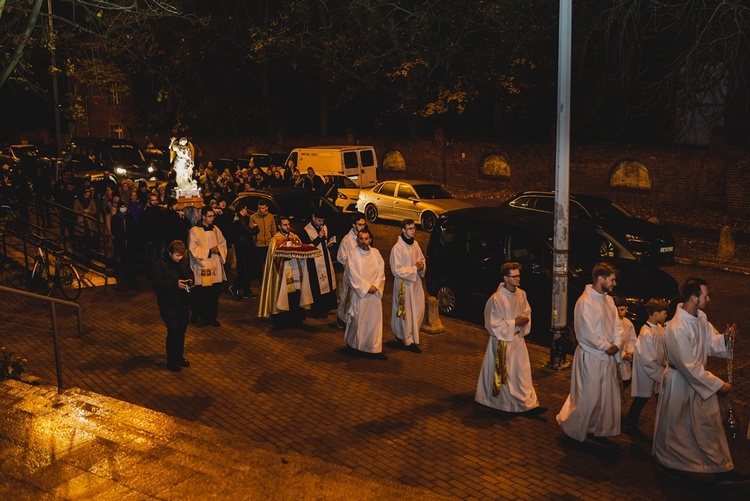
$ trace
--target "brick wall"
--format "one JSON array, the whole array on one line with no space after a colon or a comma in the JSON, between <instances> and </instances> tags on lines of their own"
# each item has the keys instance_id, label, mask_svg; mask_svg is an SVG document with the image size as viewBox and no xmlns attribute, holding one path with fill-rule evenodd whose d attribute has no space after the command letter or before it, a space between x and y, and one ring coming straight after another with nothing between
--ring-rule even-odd
<instances>
[{"instance_id":1,"label":"brick wall","mask_svg":"<svg viewBox=\"0 0 750 501\"><path fill-rule=\"evenodd\" d=\"M629 207L648 207L655 214L685 210L698 215L706 210L744 218L750 217L750 150L724 147L610 143L583 143L570 145L570 191L608 197ZM434 181L456 189L513 193L531 189L548 190L554 189L556 152L553 135L547 142L510 141L434 140L399 138L296 137L282 138L283 144L270 144L264 138L224 138L221 146L210 141L205 142L204 158L243 157L245 146L258 151L288 151L296 147L331 144L365 144L374 145L380 162L390 150L399 150L406 162L406 172L390 172L381 168L379 179L412 178ZM609 187L609 181L613 168L622 160L636 160L649 170L652 190L641 190ZM511 178L489 178L480 174L483 158L492 154L502 155L511 167Z\"/></svg>"}]
</instances>

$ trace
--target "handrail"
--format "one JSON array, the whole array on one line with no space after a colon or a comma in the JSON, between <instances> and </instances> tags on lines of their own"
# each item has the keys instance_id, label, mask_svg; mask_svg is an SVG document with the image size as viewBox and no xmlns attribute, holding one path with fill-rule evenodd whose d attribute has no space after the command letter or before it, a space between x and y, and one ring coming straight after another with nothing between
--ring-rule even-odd
<instances>
[{"instance_id":1,"label":"handrail","mask_svg":"<svg viewBox=\"0 0 750 501\"><path fill-rule=\"evenodd\" d=\"M58 392L63 390L62 367L60 357L58 335L57 322L56 305L69 306L77 309L78 325L78 333L80 336L83 332L83 327L81 310L81 306L74 302L32 293L0 285L0 292L5 292L33 299L45 301L50 304L50 310L51 318L56 371L58 387Z\"/></svg>"}]
</instances>

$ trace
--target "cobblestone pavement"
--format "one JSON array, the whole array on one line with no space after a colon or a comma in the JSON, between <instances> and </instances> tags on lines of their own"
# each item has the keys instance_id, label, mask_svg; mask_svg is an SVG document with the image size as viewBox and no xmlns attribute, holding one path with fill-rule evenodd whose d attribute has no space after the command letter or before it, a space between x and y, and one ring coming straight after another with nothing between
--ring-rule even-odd
<instances>
[{"instance_id":1,"label":"cobblestone pavement","mask_svg":"<svg viewBox=\"0 0 750 501\"><path fill-rule=\"evenodd\" d=\"M274 330L268 322L256 319L257 301L236 301L223 294L220 301L221 328L189 326L185 353L193 366L175 375L164 367L164 332L150 287L142 280L139 290L122 292L111 286L85 289L80 299L86 331L78 337L73 313L59 307L61 354L66 388L75 386L227 431L274 446L279 452L295 452L352 468L357 472L426 488L435 493L465 499L660 499L748 499L750 487L720 488L703 481L674 483L656 473L648 448L623 436L616 439L622 453L613 457L597 456L564 443L554 417L568 394L570 371L556 372L542 368L549 355L545 348L530 346L535 384L546 413L538 417L511 416L486 409L472 402L487 337L478 325L444 318L446 333L422 336L422 355L399 350L388 328L390 294L386 297L384 345L389 361L358 358L344 351L343 333L330 320L308 319L305 329ZM28 370L48 384L55 384L54 362L48 310L44 305L8 294L0 294L4 307L0 315L0 343L29 359ZM736 398L735 406L742 425L741 437L730 442L738 470L750 473L750 449L745 438L750 406L745 398ZM643 415L642 430L652 430L654 405L650 402ZM747 381L737 381L740 396L746 394Z\"/></svg>"}]
</instances>

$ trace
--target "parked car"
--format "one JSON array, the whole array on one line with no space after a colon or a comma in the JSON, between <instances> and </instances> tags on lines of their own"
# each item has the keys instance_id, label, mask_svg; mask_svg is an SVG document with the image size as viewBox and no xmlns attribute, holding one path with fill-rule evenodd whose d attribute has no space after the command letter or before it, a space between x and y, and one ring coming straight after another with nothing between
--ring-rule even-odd
<instances>
[{"instance_id":1,"label":"parked car","mask_svg":"<svg viewBox=\"0 0 750 501\"><path fill-rule=\"evenodd\" d=\"M18 170L28 175L34 175L37 167L41 166L44 167L44 159L40 156L38 146L28 144L22 145L13 145L6 147L0 148L0 165L7 164L12 171Z\"/></svg>"},{"instance_id":2,"label":"parked car","mask_svg":"<svg viewBox=\"0 0 750 501\"><path fill-rule=\"evenodd\" d=\"M338 197L335 204L342 212L353 213L358 212L357 207L357 203L359 198L360 190L359 186L346 176L338 174L328 174L332 179L334 184L337 188L338 192Z\"/></svg>"},{"instance_id":3,"label":"parked car","mask_svg":"<svg viewBox=\"0 0 750 501\"><path fill-rule=\"evenodd\" d=\"M438 221L431 235L426 254L426 289L437 298L441 314L447 315L461 315L481 322L484 305L491 294L495 292L501 281L500 267L504 262L515 261L523 264L521 286L526 291L533 311L531 339L546 344L551 343L552 253L553 226L548 223L548 218L528 213L518 220L508 219L508 210L502 208L478 207L445 213ZM628 259L598 256L598 244L601 234L587 227L582 229L573 227L570 233L568 284L568 321L573 324L573 309L586 284L591 282L591 271L595 262L606 261L614 265L620 272L615 292L625 297L630 305L628 315L638 329L646 321L645 302L652 297L672 300L678 296L678 284L672 276L655 266Z\"/></svg>"},{"instance_id":4,"label":"parked car","mask_svg":"<svg viewBox=\"0 0 750 501\"><path fill-rule=\"evenodd\" d=\"M570 218L589 222L604 230L613 237L614 241L604 242L600 250L600 256L628 258L655 264L674 264L674 238L668 230L661 226L634 216L615 202L606 198L587 195L576 194L570 196ZM534 211L553 215L554 210L555 192L527 191L518 194L504 203L507 207L521 211Z\"/></svg>"},{"instance_id":5,"label":"parked car","mask_svg":"<svg viewBox=\"0 0 750 501\"><path fill-rule=\"evenodd\" d=\"M370 189L363 189L360 193L357 205L357 211L364 213L369 222L374 222L379 218L394 220L398 221L409 218L419 222L423 230L428 231L432 230L438 217L447 211L473 207L470 203L455 199L438 184L423 181L409 180L383 181Z\"/></svg>"},{"instance_id":6,"label":"parked car","mask_svg":"<svg viewBox=\"0 0 750 501\"><path fill-rule=\"evenodd\" d=\"M121 179L127 178L134 179L140 178L157 181L166 181L167 173L148 162L138 145L132 141L122 139L85 137L71 139L68 145L68 154L66 158L65 167L70 168L76 173L92 171L108 171L113 173Z\"/></svg>"},{"instance_id":7,"label":"parked car","mask_svg":"<svg viewBox=\"0 0 750 501\"><path fill-rule=\"evenodd\" d=\"M234 211L246 205L251 213L257 210L258 201L263 200L267 202L270 213L277 217L282 215L289 217L293 232L301 236L304 232L304 228L310 221L313 211L319 207L325 213L325 223L331 236L336 236L336 242L331 248L331 254L335 257L340 241L351 229L351 223L350 216L341 213L338 208L327 200L311 190L296 188L269 188L239 193L232 204Z\"/></svg>"}]
</instances>

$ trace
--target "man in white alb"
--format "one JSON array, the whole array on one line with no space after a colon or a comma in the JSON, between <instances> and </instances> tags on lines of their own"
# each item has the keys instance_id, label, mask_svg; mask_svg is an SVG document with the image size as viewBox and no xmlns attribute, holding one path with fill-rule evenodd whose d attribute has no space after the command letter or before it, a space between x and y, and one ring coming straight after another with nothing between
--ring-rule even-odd
<instances>
[{"instance_id":1,"label":"man in white alb","mask_svg":"<svg viewBox=\"0 0 750 501\"><path fill-rule=\"evenodd\" d=\"M337 260L343 267L345 273L347 264L348 253L357 246L357 238L358 232L367 226L365 217L362 214L358 213L352 217L352 228L342 239L337 254ZM349 284L344 276L342 280L341 295L338 306L337 313L337 326L344 329L346 325L346 308L349 297Z\"/></svg>"},{"instance_id":2,"label":"man in white alb","mask_svg":"<svg viewBox=\"0 0 750 501\"><path fill-rule=\"evenodd\" d=\"M608 263L598 263L592 270L593 284L588 284L575 306L574 320L575 332L578 343L574 356L572 368L570 393L556 419L565 436L576 441L609 448L616 444L604 437L620 435L621 394L617 371L622 332L615 304L611 296L616 284L617 270Z\"/></svg>"},{"instance_id":3,"label":"man in white alb","mask_svg":"<svg viewBox=\"0 0 750 501\"><path fill-rule=\"evenodd\" d=\"M425 313L425 299L422 281L425 274L425 258L418 244L415 240L416 227L413 219L404 219L401 223L401 234L390 252L390 269L394 276L394 281L392 305L391 328L396 338L409 350L416 353L423 352L419 347L419 333Z\"/></svg>"},{"instance_id":4,"label":"man in white alb","mask_svg":"<svg viewBox=\"0 0 750 501\"><path fill-rule=\"evenodd\" d=\"M519 287L521 275L521 265L515 261L502 264L501 271L503 282L487 302L484 310L485 326L490 336L478 382L475 397L476 402L505 412L525 412L539 407L539 402L533 386L528 352L524 338L531 330L531 309L526 297L526 293Z\"/></svg>"},{"instance_id":5,"label":"man in white alb","mask_svg":"<svg viewBox=\"0 0 750 501\"><path fill-rule=\"evenodd\" d=\"M723 334L719 333L708 320L703 310L710 300L706 282L699 278L689 278L685 283L682 290L683 303L678 305L674 316L665 329L664 338L668 366L665 370L657 406L653 450L654 458L669 477L680 478L679 472L713 473L717 484L723 485L744 483L750 481L750 477L735 471L723 426L717 394L731 391L731 386L705 369L708 356L727 358L727 345L736 332L736 325L729 326Z\"/></svg>"},{"instance_id":6,"label":"man in white alb","mask_svg":"<svg viewBox=\"0 0 750 501\"><path fill-rule=\"evenodd\" d=\"M382 353L382 329L383 325L382 306L382 298L385 284L384 263L382 257L377 249L370 247L371 233L367 228L358 232L358 245L348 255L346 275L351 291L350 303L347 312L347 324L345 332L345 339L347 346L355 350L372 354L373 358L387 360L387 356Z\"/></svg>"}]
</instances>

